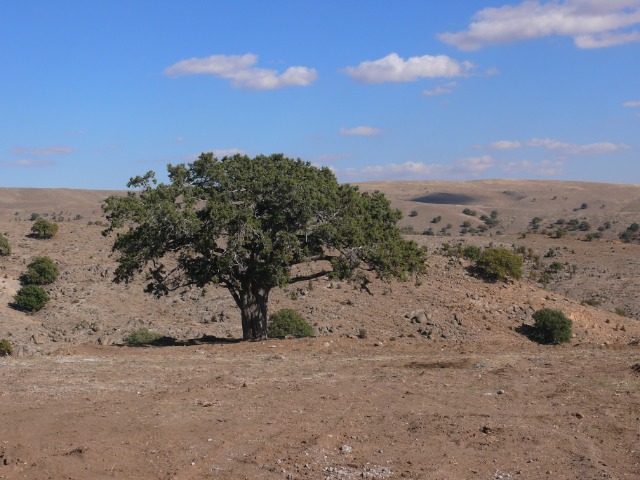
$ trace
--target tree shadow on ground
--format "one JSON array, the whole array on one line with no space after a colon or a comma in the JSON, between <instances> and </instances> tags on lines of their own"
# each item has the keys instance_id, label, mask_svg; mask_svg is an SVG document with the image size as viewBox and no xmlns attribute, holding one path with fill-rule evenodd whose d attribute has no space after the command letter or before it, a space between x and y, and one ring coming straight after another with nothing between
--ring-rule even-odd
<instances>
[{"instance_id":1,"label":"tree shadow on ground","mask_svg":"<svg viewBox=\"0 0 640 480\"><path fill-rule=\"evenodd\" d=\"M203 335L201 338L178 340L172 337L164 336L150 342L138 344L128 345L123 346L136 347L161 347L184 346L204 345L211 344L234 344L243 342L244 340L240 338L223 338L210 335Z\"/></svg>"},{"instance_id":2,"label":"tree shadow on ground","mask_svg":"<svg viewBox=\"0 0 640 480\"><path fill-rule=\"evenodd\" d=\"M534 342L538 343L535 335L536 331L535 327L526 324L522 324L522 325L516 328L515 331L520 334L523 335L533 342Z\"/></svg>"}]
</instances>

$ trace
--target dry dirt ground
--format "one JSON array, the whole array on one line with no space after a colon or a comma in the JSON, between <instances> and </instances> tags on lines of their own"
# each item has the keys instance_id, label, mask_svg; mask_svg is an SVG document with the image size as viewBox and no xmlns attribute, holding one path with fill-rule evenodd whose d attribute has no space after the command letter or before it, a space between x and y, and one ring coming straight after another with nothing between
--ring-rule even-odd
<instances>
[{"instance_id":1,"label":"dry dirt ground","mask_svg":"<svg viewBox=\"0 0 640 480\"><path fill-rule=\"evenodd\" d=\"M113 285L109 241L100 235L100 201L111 192L0 189L0 230L13 246L13 256L0 258L0 337L12 340L16 354L0 359L0 478L55 479L139 478L144 479L300 479L403 478L424 479L553 479L640 478L640 268L640 246L619 243L615 238L620 229L640 218L640 188L631 186L545 182L485 182L450 184L438 182L367 184L362 188L381 188L403 212L419 211L402 221L422 230L436 214L457 227L467 217L460 212L465 205L484 213L499 209L502 224L483 236L411 237L429 247L429 273L418 282L370 284L371 295L348 284L324 279L274 292L269 308L295 308L306 316L316 328L317 338L246 343L235 341L241 334L239 315L226 291L210 288L206 293L187 291L160 300L143 295L141 283ZM528 279L502 284L487 284L469 273L467 260L443 254L443 244L524 246L539 254L544 265L556 260L577 268L557 274L547 286ZM62 276L48 288L53 300L39 313L28 316L8 306L28 262L35 255L48 255L58 262ZM532 216L556 217L580 214L595 225L607 219L616 223L605 239L585 243L576 235L554 240L537 234L521 236ZM568 346L540 346L525 336L532 312L543 307L559 308L574 320L574 338ZM123 336L142 325L176 339L177 346L133 348L121 346ZM48 242L28 238L31 212L62 218L58 235ZM435 199L465 203L429 204L410 200L435 193ZM587 299L598 299L597 308L580 303ZM613 313L615 307L625 309L626 317ZM543 256L550 248L557 252L551 259ZM585 201L589 209L572 212Z\"/></svg>"}]
</instances>

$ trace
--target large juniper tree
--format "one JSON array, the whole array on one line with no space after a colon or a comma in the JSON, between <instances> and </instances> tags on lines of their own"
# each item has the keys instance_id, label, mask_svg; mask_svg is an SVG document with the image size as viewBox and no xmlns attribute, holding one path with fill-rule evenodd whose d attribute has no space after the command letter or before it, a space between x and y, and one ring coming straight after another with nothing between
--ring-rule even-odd
<instances>
[{"instance_id":1,"label":"large juniper tree","mask_svg":"<svg viewBox=\"0 0 640 480\"><path fill-rule=\"evenodd\" d=\"M361 193L356 186L339 184L330 170L279 155L250 157L238 155L216 159L212 153L203 153L194 163L168 166L169 183L158 183L153 172L130 180L127 196L111 196L105 200L104 208L109 224L103 234L116 233L113 249L117 254L116 282L127 282L144 271L148 279L147 292L159 295L187 286L204 287L208 284L220 284L228 289L241 311L244 339L266 339L268 297L271 289L333 272L341 278L347 278L362 270L368 270L384 278L401 278L408 273L420 273L425 267L425 251L412 242L404 240L396 227L401 212L390 208L390 203L382 193ZM325 259L326 268L312 275L292 277L292 266Z\"/></svg>"}]
</instances>

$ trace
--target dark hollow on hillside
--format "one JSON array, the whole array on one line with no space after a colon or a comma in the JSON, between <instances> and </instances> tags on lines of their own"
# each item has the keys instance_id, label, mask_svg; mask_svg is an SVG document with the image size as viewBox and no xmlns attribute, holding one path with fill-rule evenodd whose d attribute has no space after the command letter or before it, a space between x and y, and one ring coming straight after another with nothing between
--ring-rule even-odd
<instances>
[{"instance_id":1,"label":"dark hollow on hillside","mask_svg":"<svg viewBox=\"0 0 640 480\"><path fill-rule=\"evenodd\" d=\"M416 198L411 200L422 203L437 204L453 204L460 205L477 203L477 199L468 195L451 193L439 192Z\"/></svg>"}]
</instances>

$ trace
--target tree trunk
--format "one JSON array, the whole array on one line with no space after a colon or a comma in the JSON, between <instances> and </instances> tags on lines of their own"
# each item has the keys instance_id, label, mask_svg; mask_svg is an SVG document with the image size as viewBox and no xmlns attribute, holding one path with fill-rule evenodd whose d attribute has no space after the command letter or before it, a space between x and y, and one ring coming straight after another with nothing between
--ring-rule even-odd
<instances>
[{"instance_id":1,"label":"tree trunk","mask_svg":"<svg viewBox=\"0 0 640 480\"><path fill-rule=\"evenodd\" d=\"M243 334L243 340L262 340L267 338L268 298L270 290L266 288L249 284L239 293L238 297L240 301L238 305L241 311Z\"/></svg>"}]
</instances>

